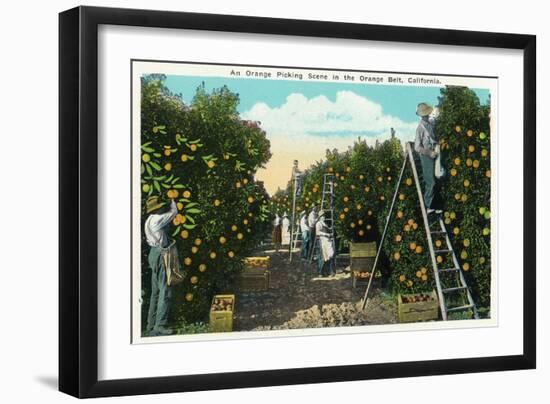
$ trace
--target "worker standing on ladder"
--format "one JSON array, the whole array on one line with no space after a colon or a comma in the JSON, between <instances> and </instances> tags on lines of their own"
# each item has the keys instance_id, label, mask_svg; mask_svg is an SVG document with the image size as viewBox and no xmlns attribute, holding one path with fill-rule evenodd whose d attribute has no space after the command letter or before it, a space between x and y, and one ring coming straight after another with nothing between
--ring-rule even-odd
<instances>
[{"instance_id":1,"label":"worker standing on ladder","mask_svg":"<svg viewBox=\"0 0 550 404\"><path fill-rule=\"evenodd\" d=\"M334 276L335 274L334 255L335 257L334 242L332 239L332 234L325 221L325 213L323 210L319 215L316 225L316 233L318 236L319 241L318 266L318 272L319 276Z\"/></svg>"},{"instance_id":2,"label":"worker standing on ladder","mask_svg":"<svg viewBox=\"0 0 550 404\"><path fill-rule=\"evenodd\" d=\"M311 243L310 232L310 228L308 222L307 213L305 210L301 212L300 217L299 224L299 228L302 234L301 254L300 255L301 259L307 260L309 256L309 251Z\"/></svg>"},{"instance_id":3,"label":"worker standing on ladder","mask_svg":"<svg viewBox=\"0 0 550 404\"><path fill-rule=\"evenodd\" d=\"M434 212L438 214L442 212L439 208L436 208L434 201L438 200L436 193L435 161L439 154L439 149L437 140L435 134L434 127L429 118L434 109L426 103L421 103L417 105L416 114L421 117L419 124L416 131L414 146L415 151L419 154L422 168L422 174L424 182L424 201L427 212L429 214Z\"/></svg>"}]
</instances>

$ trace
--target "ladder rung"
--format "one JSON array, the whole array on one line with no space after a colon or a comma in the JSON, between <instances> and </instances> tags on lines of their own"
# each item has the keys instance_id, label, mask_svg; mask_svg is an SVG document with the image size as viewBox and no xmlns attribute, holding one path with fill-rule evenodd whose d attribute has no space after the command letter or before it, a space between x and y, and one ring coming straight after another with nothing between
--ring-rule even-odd
<instances>
[{"instance_id":1,"label":"ladder rung","mask_svg":"<svg viewBox=\"0 0 550 404\"><path fill-rule=\"evenodd\" d=\"M434 253L450 253L454 251L451 249L441 249L439 250L434 250Z\"/></svg>"},{"instance_id":2,"label":"ladder rung","mask_svg":"<svg viewBox=\"0 0 550 404\"><path fill-rule=\"evenodd\" d=\"M439 272L454 272L459 271L459 268L454 267L452 268L439 269Z\"/></svg>"},{"instance_id":3,"label":"ladder rung","mask_svg":"<svg viewBox=\"0 0 550 404\"><path fill-rule=\"evenodd\" d=\"M449 293L461 290L463 290L468 289L464 286L459 286L461 287L457 287L442 289L443 294L444 293Z\"/></svg>"},{"instance_id":4,"label":"ladder rung","mask_svg":"<svg viewBox=\"0 0 550 404\"><path fill-rule=\"evenodd\" d=\"M447 234L447 231L439 230L434 230L436 231L431 231L432 234Z\"/></svg>"},{"instance_id":5,"label":"ladder rung","mask_svg":"<svg viewBox=\"0 0 550 404\"><path fill-rule=\"evenodd\" d=\"M448 308L447 311L448 312L462 311L463 310L471 309L475 306L470 304L468 305L461 306L450 308Z\"/></svg>"}]
</instances>

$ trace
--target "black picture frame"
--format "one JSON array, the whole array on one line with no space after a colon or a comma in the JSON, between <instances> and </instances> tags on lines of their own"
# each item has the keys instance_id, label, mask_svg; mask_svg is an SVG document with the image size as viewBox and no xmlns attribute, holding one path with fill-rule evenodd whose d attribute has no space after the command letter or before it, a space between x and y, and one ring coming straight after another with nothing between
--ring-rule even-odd
<instances>
[{"instance_id":1,"label":"black picture frame","mask_svg":"<svg viewBox=\"0 0 550 404\"><path fill-rule=\"evenodd\" d=\"M536 36L527 35L389 26L176 12L88 7L78 7L59 14L59 201L59 390L77 397L96 397L314 383L525 369L536 368L536 62ZM523 202L523 353L519 355L475 358L291 369L98 381L98 141L98 27L102 24L162 28L185 29L379 41L517 49L523 51L523 148Z\"/></svg>"}]
</instances>

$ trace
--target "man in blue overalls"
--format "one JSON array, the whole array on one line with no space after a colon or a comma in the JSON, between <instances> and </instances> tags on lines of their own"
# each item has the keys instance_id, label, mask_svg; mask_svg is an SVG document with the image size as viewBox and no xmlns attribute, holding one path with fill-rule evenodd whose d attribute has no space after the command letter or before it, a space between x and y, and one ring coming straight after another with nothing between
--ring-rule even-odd
<instances>
[{"instance_id":1,"label":"man in blue overalls","mask_svg":"<svg viewBox=\"0 0 550 404\"><path fill-rule=\"evenodd\" d=\"M177 207L173 198L169 206L164 206L167 204L159 200L158 196L153 196L146 200L146 211L149 215L145 222L144 231L147 243L150 248L148 259L149 265L152 271L151 284L151 295L149 306L146 332L148 336L171 335L172 331L166 328L170 311L172 296L172 291L167 282L167 278L166 269L163 261L162 250L168 247L169 241L166 231L170 223L177 214Z\"/></svg>"},{"instance_id":2,"label":"man in blue overalls","mask_svg":"<svg viewBox=\"0 0 550 404\"><path fill-rule=\"evenodd\" d=\"M435 168L435 160L438 155L437 140L435 136L434 127L430 121L429 117L433 110L431 106L426 103L421 103L417 105L416 114L421 117L419 124L416 131L414 146L415 151L419 154L422 168L422 174L424 182L424 203L428 214L435 212L438 214L443 211L435 208L434 202L436 189Z\"/></svg>"}]
</instances>

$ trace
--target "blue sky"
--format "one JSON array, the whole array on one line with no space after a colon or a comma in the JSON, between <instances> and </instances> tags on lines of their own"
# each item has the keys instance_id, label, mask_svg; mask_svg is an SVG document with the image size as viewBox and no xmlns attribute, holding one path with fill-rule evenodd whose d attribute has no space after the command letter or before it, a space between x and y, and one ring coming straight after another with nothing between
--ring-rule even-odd
<instances>
[{"instance_id":1,"label":"blue sky","mask_svg":"<svg viewBox=\"0 0 550 404\"><path fill-rule=\"evenodd\" d=\"M359 136L371 144L378 140L386 140L390 135L390 128L394 128L398 138L404 141L413 141L419 118L415 114L417 104L423 101L436 105L440 89L435 87L376 85L303 81L185 76L167 76L166 86L173 92L182 95L184 102L190 103L198 87L204 82L207 91L227 85L231 91L240 94L239 112L242 118L260 122L271 144L272 159L257 174L258 179L264 181L267 191L273 193L279 187L285 187L294 160L298 160L302 169L324 158L327 149L346 150ZM475 90L483 104L488 100L488 90Z\"/></svg>"},{"instance_id":2,"label":"blue sky","mask_svg":"<svg viewBox=\"0 0 550 404\"><path fill-rule=\"evenodd\" d=\"M321 95L325 96L330 100L335 100L337 92L345 89L367 98L381 105L386 114L398 117L404 121L416 121L415 108L419 102L427 102L433 105L437 104L437 99L441 89L434 87L399 86L343 83L310 82L233 78L228 78L177 76L168 76L166 82L167 87L174 93L181 93L185 102L190 103L197 87L204 81L207 91L227 85L231 91L238 93L240 97L239 113L243 113L249 110L258 102L263 102L272 108L282 105L290 93L300 93L309 98ZM489 91L485 89L474 89L483 104L488 100Z\"/></svg>"}]
</instances>

